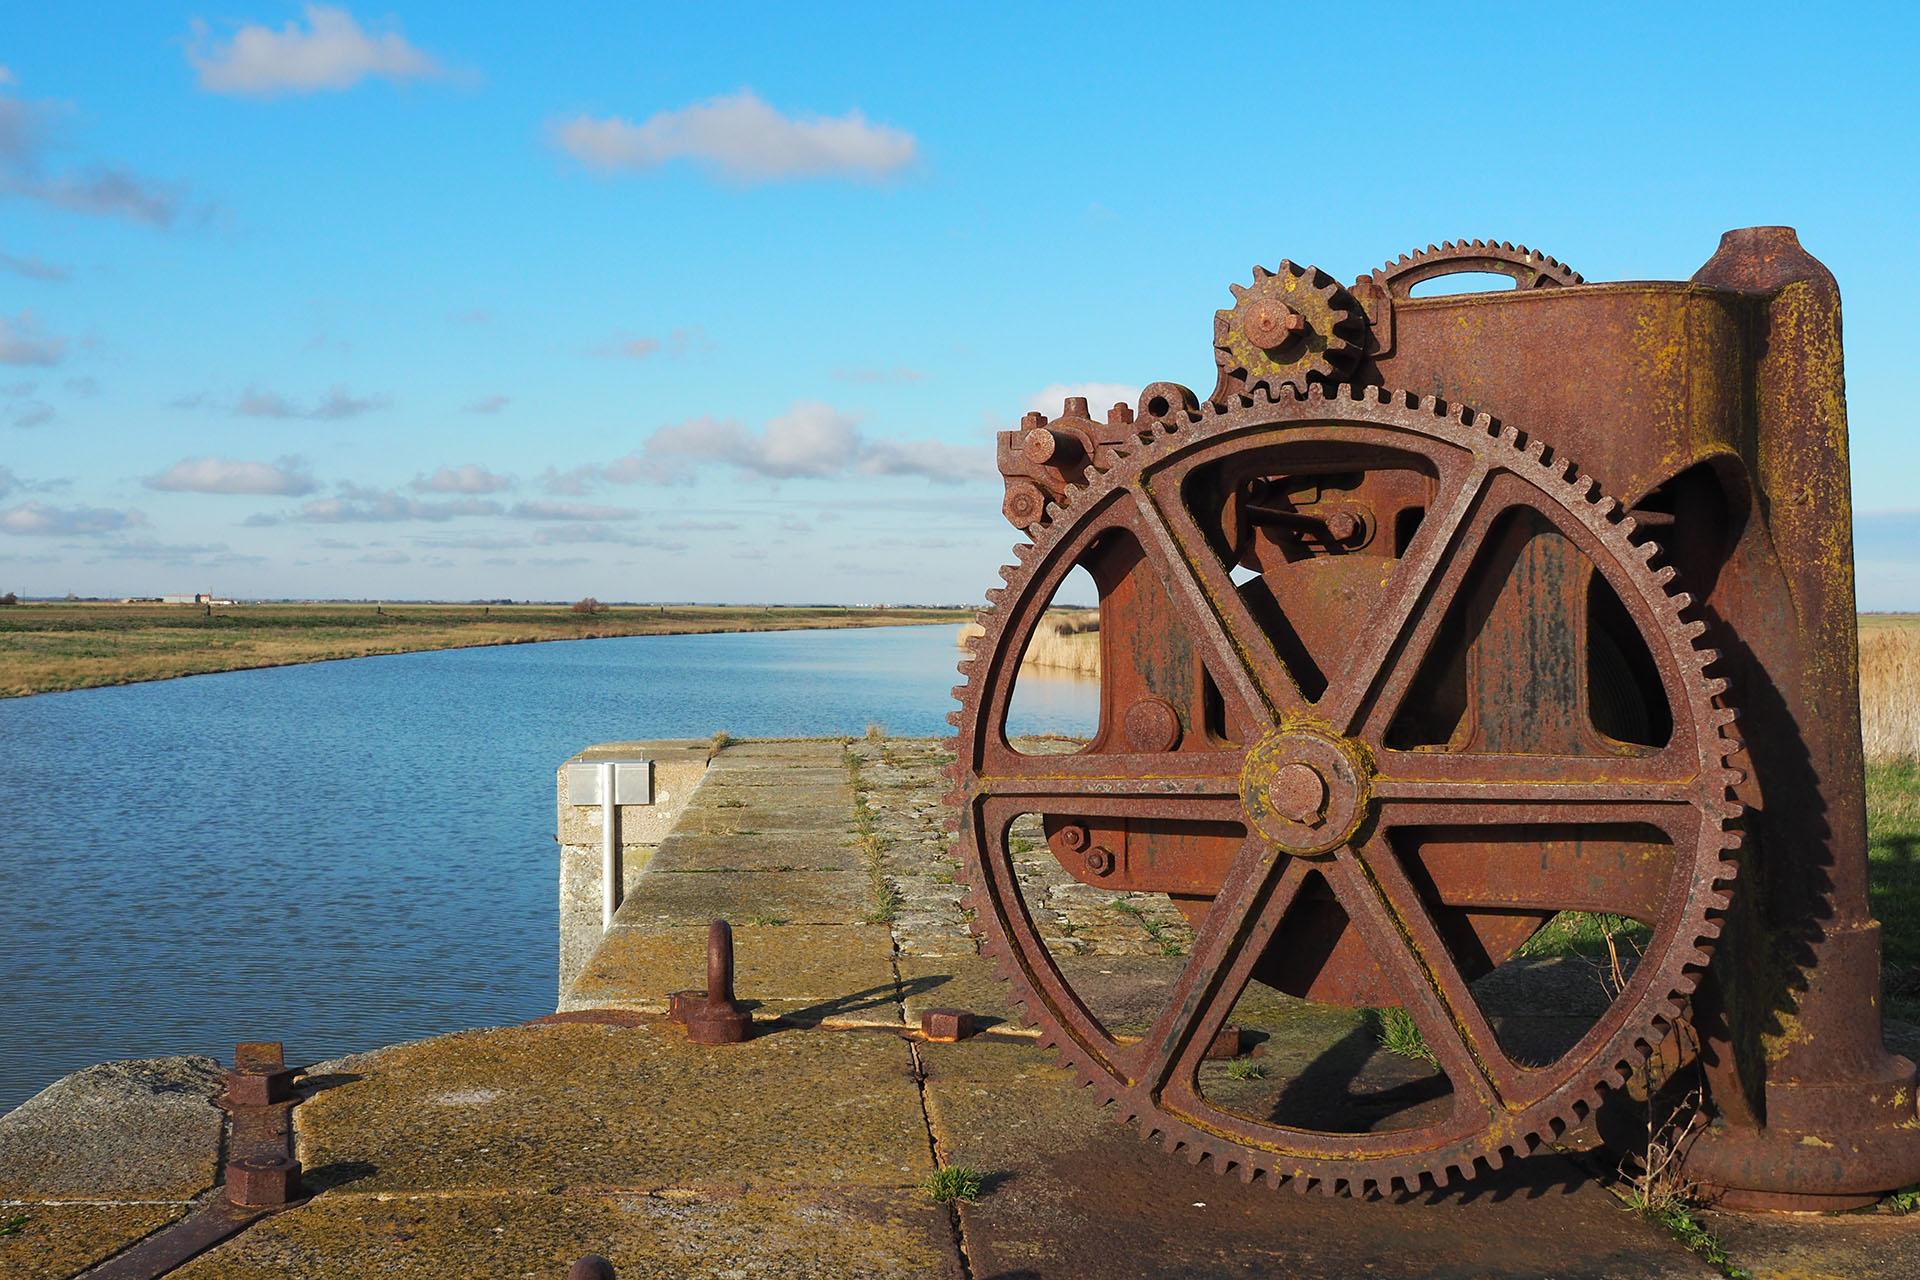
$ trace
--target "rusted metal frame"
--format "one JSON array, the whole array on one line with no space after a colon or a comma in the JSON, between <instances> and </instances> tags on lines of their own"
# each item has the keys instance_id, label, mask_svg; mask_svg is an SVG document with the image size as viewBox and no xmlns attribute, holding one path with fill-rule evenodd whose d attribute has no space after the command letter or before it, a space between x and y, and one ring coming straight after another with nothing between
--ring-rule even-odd
<instances>
[{"instance_id":1,"label":"rusted metal frame","mask_svg":"<svg viewBox=\"0 0 1920 1280\"><path fill-rule=\"evenodd\" d=\"M970 798L962 815L961 843L972 842L986 880L973 888L991 899L995 915L1006 922L1008 946L1002 957L1021 971L1022 981L1043 992L1068 1034L1092 1060L1087 1066L1121 1079L1126 1075L1120 1063L1127 1057L1126 1050L1087 1007L1059 969L1051 953L1041 941L1023 897L1010 855L1007 831L1015 817L1026 810L1012 803Z\"/></svg>"},{"instance_id":2,"label":"rusted metal frame","mask_svg":"<svg viewBox=\"0 0 1920 1280\"><path fill-rule=\"evenodd\" d=\"M1141 1043L1152 1051L1141 1054L1128 1076L1157 1094L1177 1079L1190 1081L1249 979L1252 969L1295 899L1310 869L1306 862L1275 850L1256 834L1247 835L1193 943L1186 963L1165 1005Z\"/></svg>"},{"instance_id":3,"label":"rusted metal frame","mask_svg":"<svg viewBox=\"0 0 1920 1280\"><path fill-rule=\"evenodd\" d=\"M1470 509L1443 547L1436 538L1434 545L1443 565L1439 574L1423 581L1424 599L1449 602L1445 607L1413 608L1404 614L1402 628L1393 634L1386 654L1363 688L1357 680L1349 684L1360 693L1337 724L1346 733L1381 751L1386 735L1443 625L1496 520L1521 501L1526 486L1508 472L1494 472L1482 483ZM1511 488L1513 498L1503 502L1501 494Z\"/></svg>"},{"instance_id":4,"label":"rusted metal frame","mask_svg":"<svg viewBox=\"0 0 1920 1280\"><path fill-rule=\"evenodd\" d=\"M1404 1008L1420 1027L1455 1090L1455 1114L1480 1108L1473 1123L1483 1126L1487 1117L1534 1101L1516 1066L1500 1049L1490 1025L1472 997L1426 907L1388 843L1376 834L1335 851L1325 878L1377 964L1393 982Z\"/></svg>"},{"instance_id":5,"label":"rusted metal frame","mask_svg":"<svg viewBox=\"0 0 1920 1280\"><path fill-rule=\"evenodd\" d=\"M1374 795L1403 799L1446 798L1476 796L1501 799L1634 800L1681 803L1699 799L1702 775L1697 758L1685 761L1694 767L1689 775L1673 777L1671 756L1686 757L1680 752L1663 752L1661 756L1635 757L1381 751L1376 758L1380 767L1374 781Z\"/></svg>"},{"instance_id":6,"label":"rusted metal frame","mask_svg":"<svg viewBox=\"0 0 1920 1280\"><path fill-rule=\"evenodd\" d=\"M1176 606L1189 623L1189 637L1199 651L1215 659L1207 665L1223 697L1235 701L1251 726L1299 715L1308 704L1304 693L1244 604L1226 569L1216 561L1179 495L1180 479L1172 477L1172 501L1164 501L1149 474L1143 474L1132 506L1136 535Z\"/></svg>"},{"instance_id":7,"label":"rusted metal frame","mask_svg":"<svg viewBox=\"0 0 1920 1280\"><path fill-rule=\"evenodd\" d=\"M1033 772L982 776L975 794L1000 799L1058 800L1064 802L1119 801L1166 802L1168 816L1183 816L1177 802L1233 801L1238 805L1239 775L1210 772L1168 776L1119 776L1094 771L1131 763L1136 765L1159 761L1165 757L1121 755L1084 756L1028 756L1037 766ZM1053 760L1072 761L1081 766L1072 772L1040 770ZM1184 760L1198 760L1202 767L1217 768L1219 761L1190 752ZM1220 753L1222 760L1238 764L1244 752ZM1185 761L1178 755L1168 763Z\"/></svg>"},{"instance_id":8,"label":"rusted metal frame","mask_svg":"<svg viewBox=\"0 0 1920 1280\"><path fill-rule=\"evenodd\" d=\"M1019 663L1048 602L1097 537L1111 526L1092 518L1072 537L1055 548L1043 569L1031 575L1017 593L1009 587L988 591L998 608L1019 624L1003 633L997 647L990 653L976 653L971 662L961 664L962 672L970 666L984 673L986 690L982 711L998 729L989 739L975 744L978 757L972 764L984 772L1005 773L1012 767L1012 762L1025 758L1009 744L1004 731ZM956 699L965 701L965 685L952 690ZM1002 566L1004 576L1018 577L1014 567ZM1035 553L1028 547L1028 558Z\"/></svg>"},{"instance_id":9,"label":"rusted metal frame","mask_svg":"<svg viewBox=\"0 0 1920 1280\"><path fill-rule=\"evenodd\" d=\"M1363 709L1375 700L1375 690L1383 676L1402 666L1409 672L1404 683L1411 683L1426 652L1423 646L1410 660L1404 649L1409 622L1429 614L1445 614L1445 608L1432 608L1437 576L1458 560L1470 565L1486 530L1475 517L1489 485L1491 471L1486 457L1475 455L1473 463L1456 481L1443 509L1430 508L1375 613L1356 631L1358 646L1316 710L1325 722L1350 735L1358 731ZM1444 481L1450 470L1435 461Z\"/></svg>"}]
</instances>

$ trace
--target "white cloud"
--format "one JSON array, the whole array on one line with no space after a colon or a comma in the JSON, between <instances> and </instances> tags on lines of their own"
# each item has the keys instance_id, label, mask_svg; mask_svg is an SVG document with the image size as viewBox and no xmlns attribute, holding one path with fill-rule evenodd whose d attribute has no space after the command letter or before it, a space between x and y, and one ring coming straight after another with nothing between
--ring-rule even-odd
<instances>
[{"instance_id":1,"label":"white cloud","mask_svg":"<svg viewBox=\"0 0 1920 1280\"><path fill-rule=\"evenodd\" d=\"M343 387L336 386L310 408L303 408L276 392L249 387L233 405L233 411L244 416L292 419L342 420L385 408L392 402L386 395L354 396ZM174 402L180 407L189 407L200 399L194 396L190 402L185 399Z\"/></svg>"},{"instance_id":2,"label":"white cloud","mask_svg":"<svg viewBox=\"0 0 1920 1280\"><path fill-rule=\"evenodd\" d=\"M533 534L533 541L539 545L548 546L587 543L597 543L651 547L662 550L678 551L686 549L684 543L664 541L597 523L551 525L537 529Z\"/></svg>"},{"instance_id":3,"label":"white cloud","mask_svg":"<svg viewBox=\"0 0 1920 1280\"><path fill-rule=\"evenodd\" d=\"M601 476L598 469L589 465L578 467L566 473L559 472L556 468L548 467L541 478L541 486L544 492L557 496L583 496Z\"/></svg>"},{"instance_id":4,"label":"white cloud","mask_svg":"<svg viewBox=\"0 0 1920 1280\"><path fill-rule=\"evenodd\" d=\"M1089 412L1096 420L1104 421L1108 408L1115 403L1124 403L1131 407L1137 403L1142 388L1131 384L1090 382L1068 384L1062 383L1051 384L1029 397L1023 406L1023 411L1037 411L1055 418L1061 414L1064 400L1069 397L1084 397L1088 402Z\"/></svg>"},{"instance_id":5,"label":"white cloud","mask_svg":"<svg viewBox=\"0 0 1920 1280\"><path fill-rule=\"evenodd\" d=\"M111 532L146 524L145 516L139 511L81 507L56 508L39 502L28 502L0 512L0 530L12 534L51 536L91 534Z\"/></svg>"},{"instance_id":6,"label":"white cloud","mask_svg":"<svg viewBox=\"0 0 1920 1280\"><path fill-rule=\"evenodd\" d=\"M467 412L479 414L493 414L498 412L511 402L509 397L503 394L493 394L468 403L463 407Z\"/></svg>"},{"instance_id":7,"label":"white cloud","mask_svg":"<svg viewBox=\"0 0 1920 1280\"><path fill-rule=\"evenodd\" d=\"M0 364L50 366L58 363L64 358L66 339L44 335L33 313L24 310L11 321L0 315Z\"/></svg>"},{"instance_id":8,"label":"white cloud","mask_svg":"<svg viewBox=\"0 0 1920 1280\"><path fill-rule=\"evenodd\" d=\"M595 522L625 520L635 518L641 514L638 510L587 504L540 501L518 502L507 514L518 519L550 521L590 521Z\"/></svg>"},{"instance_id":9,"label":"white cloud","mask_svg":"<svg viewBox=\"0 0 1920 1280\"><path fill-rule=\"evenodd\" d=\"M712 350L714 345L708 338L703 328L697 325L677 327L671 330L664 340L647 334L636 336L624 334L593 349L592 354L638 360L643 360L662 350L675 359L682 358L691 352L702 352Z\"/></svg>"},{"instance_id":10,"label":"white cloud","mask_svg":"<svg viewBox=\"0 0 1920 1280\"><path fill-rule=\"evenodd\" d=\"M0 195L37 201L70 211L99 215L119 215L155 226L170 226L179 212L179 187L146 180L115 166L96 163L83 172L47 173L47 153L55 132L52 122L72 109L55 103L30 101L0 92ZM0 90L14 82L11 76L0 82Z\"/></svg>"},{"instance_id":11,"label":"white cloud","mask_svg":"<svg viewBox=\"0 0 1920 1280\"><path fill-rule=\"evenodd\" d=\"M942 483L989 478L994 470L986 450L955 447L936 440L869 440L858 428L858 418L823 402L802 399L755 433L736 421L701 417L658 430L638 453L626 455L602 469L602 476L613 483L666 482L688 479L699 466L717 464L768 479L828 478L846 475L919 476Z\"/></svg>"},{"instance_id":12,"label":"white cloud","mask_svg":"<svg viewBox=\"0 0 1920 1280\"><path fill-rule=\"evenodd\" d=\"M37 427L53 420L58 415L52 406L40 401L28 401L12 408L8 414L8 420L14 427L27 428Z\"/></svg>"},{"instance_id":13,"label":"white cloud","mask_svg":"<svg viewBox=\"0 0 1920 1280\"><path fill-rule=\"evenodd\" d=\"M174 492L298 496L312 492L317 486L304 466L294 459L282 459L279 464L231 460L216 457L183 460L167 470L142 481L150 489Z\"/></svg>"},{"instance_id":14,"label":"white cloud","mask_svg":"<svg viewBox=\"0 0 1920 1280\"><path fill-rule=\"evenodd\" d=\"M685 108L660 112L637 125L616 116L596 120L585 115L549 122L549 141L588 167L602 171L645 171L682 158L733 179L750 182L840 175L875 178L899 171L914 161L918 144L912 134L893 127L870 124L857 109L839 117L788 117L759 98L750 88Z\"/></svg>"},{"instance_id":15,"label":"white cloud","mask_svg":"<svg viewBox=\"0 0 1920 1280\"><path fill-rule=\"evenodd\" d=\"M0 251L0 270L8 271L26 278L56 283L65 282L70 279L71 274L68 269L34 257L21 257Z\"/></svg>"},{"instance_id":16,"label":"white cloud","mask_svg":"<svg viewBox=\"0 0 1920 1280\"><path fill-rule=\"evenodd\" d=\"M343 485L341 498L315 499L304 504L293 518L302 522L328 524L369 522L380 523L417 520L441 523L458 517L498 515L502 509L499 503L486 499L465 498L442 502L426 502L389 491L364 490L350 485Z\"/></svg>"},{"instance_id":17,"label":"white cloud","mask_svg":"<svg viewBox=\"0 0 1920 1280\"><path fill-rule=\"evenodd\" d=\"M403 551L392 549L388 550L371 551L359 557L359 562L370 564L384 564L393 565L410 563L412 557Z\"/></svg>"},{"instance_id":18,"label":"white cloud","mask_svg":"<svg viewBox=\"0 0 1920 1280\"><path fill-rule=\"evenodd\" d=\"M454 468L442 467L430 476L416 476L409 487L421 492L443 492L473 494L493 493L511 487L512 479L495 474L478 464L468 463Z\"/></svg>"},{"instance_id":19,"label":"white cloud","mask_svg":"<svg viewBox=\"0 0 1920 1280\"><path fill-rule=\"evenodd\" d=\"M211 42L206 24L196 19L186 56L195 69L202 89L221 94L267 97L283 94L346 90L375 75L396 82L446 76L446 70L436 60L409 42L401 30L369 31L344 9L311 3L304 7L305 25L292 19L277 31L258 22L241 25L226 42Z\"/></svg>"}]
</instances>

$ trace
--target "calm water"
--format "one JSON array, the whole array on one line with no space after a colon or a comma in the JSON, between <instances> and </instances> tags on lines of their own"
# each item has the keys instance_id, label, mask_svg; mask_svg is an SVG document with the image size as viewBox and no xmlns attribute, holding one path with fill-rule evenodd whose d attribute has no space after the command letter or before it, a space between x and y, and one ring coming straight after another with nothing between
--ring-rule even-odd
<instances>
[{"instance_id":1,"label":"calm water","mask_svg":"<svg viewBox=\"0 0 1920 1280\"><path fill-rule=\"evenodd\" d=\"M557 926L553 772L565 757L594 742L631 738L858 734L876 720L897 736L946 736L957 651L951 626L612 639L381 657L0 701L0 976L0 1112L66 1073L99 1060L196 1052L228 1058L237 1039L284 1039L291 1060L308 1062L413 1037L540 1016L555 1006ZM1024 679L1014 731L1089 732L1097 715L1092 683Z\"/></svg>"}]
</instances>

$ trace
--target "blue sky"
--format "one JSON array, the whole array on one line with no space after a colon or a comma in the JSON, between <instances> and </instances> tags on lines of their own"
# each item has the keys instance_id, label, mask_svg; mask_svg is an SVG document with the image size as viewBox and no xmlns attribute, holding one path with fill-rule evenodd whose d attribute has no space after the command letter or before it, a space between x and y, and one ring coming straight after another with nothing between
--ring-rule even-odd
<instances>
[{"instance_id":1,"label":"blue sky","mask_svg":"<svg viewBox=\"0 0 1920 1280\"><path fill-rule=\"evenodd\" d=\"M111 595L201 590L251 597L976 601L1011 545L991 464L992 433L1071 388L1133 388L1159 378L1212 387L1211 316L1255 262L1312 261L1344 281L1428 241L1466 236L1525 241L1596 279L1686 278L1733 226L1786 222L1837 275L1845 298L1862 606L1920 608L1920 451L1906 375L1919 332L1915 156L1920 156L1916 21L1904 7L1609 6L1565 17L1541 6L980 7L351 5L6 3L0 22L0 590Z\"/></svg>"}]
</instances>

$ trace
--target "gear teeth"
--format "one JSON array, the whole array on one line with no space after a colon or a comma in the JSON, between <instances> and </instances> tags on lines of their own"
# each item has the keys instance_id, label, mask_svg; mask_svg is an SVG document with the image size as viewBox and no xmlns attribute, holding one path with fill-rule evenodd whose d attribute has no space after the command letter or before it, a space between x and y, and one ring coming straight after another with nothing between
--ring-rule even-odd
<instances>
[{"instance_id":1,"label":"gear teeth","mask_svg":"<svg viewBox=\"0 0 1920 1280\"><path fill-rule=\"evenodd\" d=\"M1660 937L1664 949L1605 1053L1569 1074L1544 1103L1493 1132L1401 1159L1330 1161L1226 1146L1216 1134L1161 1113L1157 1099L1143 1098L1079 1044L1031 976L1046 957L1027 954L1008 920L1020 907L991 892L998 854L963 812L951 825L961 831L962 865L955 873L979 952L1007 984L1019 1023L1035 1029L1076 1079L1141 1136L1224 1174L1333 1195L1416 1194L1474 1176L1476 1168L1497 1169L1589 1114L1602 1096L1621 1087L1693 992L1710 959L1741 868L1731 855L1742 843L1735 823L1744 809L1728 792L1745 779L1725 761L1740 750L1733 707L1715 706L1730 694L1727 680L1703 675L1722 655L1696 644L1707 626L1680 616L1695 603L1669 587L1676 575L1653 538L1570 459L1499 419L1438 397L1313 378L1295 382L1267 377L1221 386L1193 411L1176 404L1164 418L1139 418L1140 440L1047 507L1052 522L1013 550L1018 564L1001 569L1009 589L991 593L979 620L988 633L973 650L962 710L948 717L956 727L953 808L980 785L977 743L992 726L984 709L989 655L1021 621L1019 604L1043 553L1053 556L1077 523L1116 492L1131 492L1146 468L1199 443L1251 426L1387 422L1486 455L1512 450L1493 461L1559 503L1592 530L1657 614L1659 654L1679 663L1689 696L1673 713L1700 727L1701 778L1696 803L1709 829L1691 854L1697 875L1712 882L1687 893L1682 921ZM1448 242L1451 251L1492 252L1492 242Z\"/></svg>"}]
</instances>

